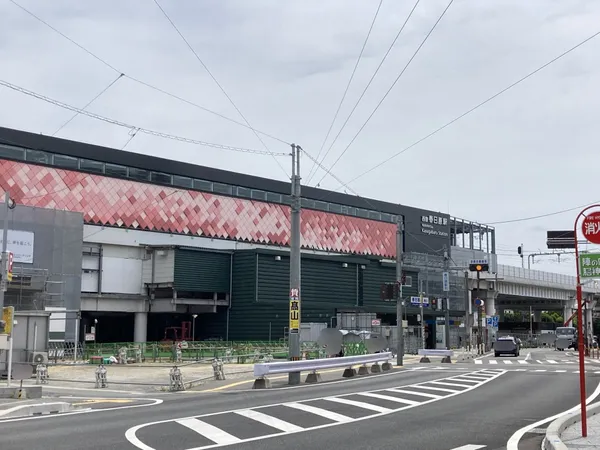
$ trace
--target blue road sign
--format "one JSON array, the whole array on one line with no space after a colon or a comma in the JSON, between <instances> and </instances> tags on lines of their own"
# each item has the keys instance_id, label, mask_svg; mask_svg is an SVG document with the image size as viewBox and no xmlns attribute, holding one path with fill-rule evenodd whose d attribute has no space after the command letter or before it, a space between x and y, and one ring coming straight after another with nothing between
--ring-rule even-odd
<instances>
[{"instance_id":1,"label":"blue road sign","mask_svg":"<svg viewBox=\"0 0 600 450\"><path fill-rule=\"evenodd\" d=\"M411 299L411 305L416 306L420 306L420 297L418 296L412 296ZM423 307L428 307L429 305L429 298L427 297L423 297Z\"/></svg>"},{"instance_id":2,"label":"blue road sign","mask_svg":"<svg viewBox=\"0 0 600 450\"><path fill-rule=\"evenodd\" d=\"M492 327L497 328L498 326L499 320L499 316L490 316L486 318L486 322L488 327Z\"/></svg>"},{"instance_id":3,"label":"blue road sign","mask_svg":"<svg viewBox=\"0 0 600 450\"><path fill-rule=\"evenodd\" d=\"M443 272L442 277L443 291L445 292L449 292L450 290L450 283L449 272Z\"/></svg>"}]
</instances>

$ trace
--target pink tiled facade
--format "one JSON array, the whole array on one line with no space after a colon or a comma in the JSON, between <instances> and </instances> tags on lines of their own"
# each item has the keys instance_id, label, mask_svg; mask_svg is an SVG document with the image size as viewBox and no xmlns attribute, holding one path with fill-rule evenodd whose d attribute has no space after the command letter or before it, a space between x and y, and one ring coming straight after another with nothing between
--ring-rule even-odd
<instances>
[{"instance_id":1,"label":"pink tiled facade","mask_svg":"<svg viewBox=\"0 0 600 450\"><path fill-rule=\"evenodd\" d=\"M32 206L82 212L85 223L136 229L167 232L282 246L289 245L290 229L288 206L150 184L4 160L0 160L0 187L3 192L8 189L11 195L18 203ZM391 257L395 255L395 224L311 210L302 210L302 232L304 248L344 253L350 253Z\"/></svg>"}]
</instances>

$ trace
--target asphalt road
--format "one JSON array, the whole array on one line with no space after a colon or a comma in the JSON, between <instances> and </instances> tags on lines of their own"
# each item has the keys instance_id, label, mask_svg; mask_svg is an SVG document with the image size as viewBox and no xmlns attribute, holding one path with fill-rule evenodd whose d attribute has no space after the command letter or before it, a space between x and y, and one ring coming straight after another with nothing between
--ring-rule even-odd
<instances>
[{"instance_id":1,"label":"asphalt road","mask_svg":"<svg viewBox=\"0 0 600 450\"><path fill-rule=\"evenodd\" d=\"M418 370L365 378L356 381L280 390L227 392L207 394L174 394L161 396L163 404L131 408L126 405L106 411L0 422L3 450L60 448L66 450L85 449L137 449L127 439L125 434L144 449L168 449L213 448L218 444L236 443L229 447L239 450L329 448L449 450L472 444L471 449L493 450L505 448L507 440L520 428L570 408L578 403L578 377L572 364L539 364L531 369L507 365L470 362L436 369L436 365ZM524 435L519 450L539 449L542 434L532 433ZM600 368L589 364L587 378L588 397L600 380ZM548 351L535 351L535 356L541 359ZM129 429L146 424L134 432Z\"/></svg>"}]
</instances>

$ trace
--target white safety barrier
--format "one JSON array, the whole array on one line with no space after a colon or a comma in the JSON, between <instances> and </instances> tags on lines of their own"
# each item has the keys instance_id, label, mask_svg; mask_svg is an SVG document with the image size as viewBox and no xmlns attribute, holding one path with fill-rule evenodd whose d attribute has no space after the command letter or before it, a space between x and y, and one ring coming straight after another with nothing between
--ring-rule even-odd
<instances>
[{"instance_id":1,"label":"white safety barrier","mask_svg":"<svg viewBox=\"0 0 600 450\"><path fill-rule=\"evenodd\" d=\"M418 354L422 357L420 361L422 363L430 363L429 356L436 357L442 357L442 363L451 363L451 358L454 354L453 350L433 349L419 349Z\"/></svg>"},{"instance_id":2,"label":"white safety barrier","mask_svg":"<svg viewBox=\"0 0 600 450\"><path fill-rule=\"evenodd\" d=\"M97 388L106 388L108 387L107 380L107 370L103 364L102 364L100 365L99 365L95 372L96 379L95 386Z\"/></svg>"},{"instance_id":3,"label":"white safety barrier","mask_svg":"<svg viewBox=\"0 0 600 450\"><path fill-rule=\"evenodd\" d=\"M29 405L20 405L15 407L0 411L0 418L5 419L19 417L35 416L42 415L63 413L72 411L74 408L70 403L64 402L54 402L50 403L44 403Z\"/></svg>"},{"instance_id":4,"label":"white safety barrier","mask_svg":"<svg viewBox=\"0 0 600 450\"><path fill-rule=\"evenodd\" d=\"M321 379L317 371L327 369L345 367L343 377L351 377L356 375L356 371L352 366L361 365L366 369L366 364L373 364L371 371L374 373L392 369L389 361L392 359L392 352L383 352L374 354L339 357L309 360L289 361L262 363L256 363L254 366L254 375L257 379L254 384L254 388L262 388L269 387L270 383L265 377L275 374L306 372L312 372L307 376L306 383L312 383L317 382ZM364 374L365 370L361 367L360 374ZM380 362L384 362L382 366L378 366Z\"/></svg>"}]
</instances>

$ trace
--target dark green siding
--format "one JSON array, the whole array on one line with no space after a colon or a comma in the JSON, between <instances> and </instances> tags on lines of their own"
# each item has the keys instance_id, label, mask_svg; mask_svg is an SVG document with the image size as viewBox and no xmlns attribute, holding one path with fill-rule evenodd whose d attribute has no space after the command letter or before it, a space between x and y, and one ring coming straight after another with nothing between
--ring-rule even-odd
<instances>
[{"instance_id":1,"label":"dark green siding","mask_svg":"<svg viewBox=\"0 0 600 450\"><path fill-rule=\"evenodd\" d=\"M227 314L227 307L217 307L217 313L207 313L199 314L196 320L196 339L198 340L219 339L226 340Z\"/></svg>"},{"instance_id":2,"label":"dark green siding","mask_svg":"<svg viewBox=\"0 0 600 450\"><path fill-rule=\"evenodd\" d=\"M366 310L373 312L396 313L396 306L395 302L387 302L380 299L380 288L383 283L392 282L396 279L396 273L395 268L391 265L384 265L377 261L373 261L366 266L363 272L363 287L364 306ZM412 287L403 287L403 298L417 295L418 277L418 273L404 270L405 275L412 276Z\"/></svg>"},{"instance_id":3,"label":"dark green siding","mask_svg":"<svg viewBox=\"0 0 600 450\"><path fill-rule=\"evenodd\" d=\"M180 291L193 292L208 292L229 293L231 255L227 253L223 253L182 249L175 249L174 276L174 288Z\"/></svg>"}]
</instances>

